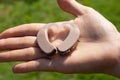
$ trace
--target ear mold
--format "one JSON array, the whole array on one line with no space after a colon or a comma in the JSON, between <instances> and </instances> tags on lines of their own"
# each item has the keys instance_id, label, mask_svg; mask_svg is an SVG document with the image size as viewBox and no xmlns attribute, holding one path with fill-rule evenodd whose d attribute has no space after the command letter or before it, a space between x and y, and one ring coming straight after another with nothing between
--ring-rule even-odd
<instances>
[{"instance_id":1,"label":"ear mold","mask_svg":"<svg viewBox=\"0 0 120 80\"><path fill-rule=\"evenodd\" d=\"M75 47L78 40L80 36L80 31L78 27L72 24L68 23L63 23L65 24L61 24L63 25L59 27L65 27L69 29L69 34L68 35L62 43L56 47L51 44L48 37L48 30L51 28L49 27L56 26L58 25L54 24L49 24L44 27L38 32L37 37L37 42L41 50L46 54L50 56L52 56L56 53L61 54L59 55L63 56L71 52L71 50Z\"/></svg>"}]
</instances>

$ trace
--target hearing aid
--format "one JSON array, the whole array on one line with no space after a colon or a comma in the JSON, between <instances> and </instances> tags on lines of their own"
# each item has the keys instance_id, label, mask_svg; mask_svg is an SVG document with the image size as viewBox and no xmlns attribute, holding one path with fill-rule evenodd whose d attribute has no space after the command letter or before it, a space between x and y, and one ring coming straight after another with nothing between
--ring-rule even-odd
<instances>
[{"instance_id":1,"label":"hearing aid","mask_svg":"<svg viewBox=\"0 0 120 80\"><path fill-rule=\"evenodd\" d=\"M57 48L58 53L62 56L63 54L63 56L70 52L71 50L75 48L76 44L77 43L80 36L80 31L78 27L72 24L63 24L63 27L65 27L69 28L69 33L65 40L60 44Z\"/></svg>"},{"instance_id":2,"label":"hearing aid","mask_svg":"<svg viewBox=\"0 0 120 80\"><path fill-rule=\"evenodd\" d=\"M67 36L62 43L57 46L53 46L49 40L48 36L48 32L51 27L54 26L58 26L56 24L48 24L41 29L40 30L37 35L37 42L39 46L42 51L43 52L48 55L51 56L52 56L56 53L57 53L62 56L66 55L66 54L70 53L71 50L75 47L77 42L78 42L80 35L80 31L78 27L76 25L68 23L64 23L60 26L59 27L63 28L62 27L70 29L69 30L69 32Z\"/></svg>"},{"instance_id":3,"label":"hearing aid","mask_svg":"<svg viewBox=\"0 0 120 80\"><path fill-rule=\"evenodd\" d=\"M37 37L37 41L39 46L42 51L43 52L47 54L49 56L51 56L55 54L56 52L56 47L51 44L48 37L48 31L50 27L49 23L48 25L45 26L38 32Z\"/></svg>"}]
</instances>

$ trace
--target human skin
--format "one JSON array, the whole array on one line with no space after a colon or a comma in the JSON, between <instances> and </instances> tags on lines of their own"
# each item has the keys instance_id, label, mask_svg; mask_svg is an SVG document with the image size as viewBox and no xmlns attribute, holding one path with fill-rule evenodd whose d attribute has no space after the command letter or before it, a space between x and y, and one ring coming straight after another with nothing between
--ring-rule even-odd
<instances>
[{"instance_id":1,"label":"human skin","mask_svg":"<svg viewBox=\"0 0 120 80\"><path fill-rule=\"evenodd\" d=\"M118 77L120 77L120 44L118 44L120 40L120 35L115 26L96 11L93 9L89 7L82 5L74 0L57 0L60 7L65 11L77 17L73 20L62 22L57 22L53 24L57 24L60 25L63 23L69 23L74 24L78 26L80 30L80 36L79 40L80 40L75 50L70 53L72 54L65 56L56 55L50 59L49 60L47 55L41 52L36 41L36 36L39 30L47 24L39 23L24 24L8 29L4 31L0 34L0 62L8 62L21 61L21 63L17 64L13 67L13 72L16 73L24 73L36 71L40 71L55 72L71 74L78 73L86 74L93 73L102 73L112 75ZM54 26L49 34L50 36L49 38L52 44L56 46L60 44L69 32L66 29L62 28L63 29L58 29Z\"/></svg>"}]
</instances>

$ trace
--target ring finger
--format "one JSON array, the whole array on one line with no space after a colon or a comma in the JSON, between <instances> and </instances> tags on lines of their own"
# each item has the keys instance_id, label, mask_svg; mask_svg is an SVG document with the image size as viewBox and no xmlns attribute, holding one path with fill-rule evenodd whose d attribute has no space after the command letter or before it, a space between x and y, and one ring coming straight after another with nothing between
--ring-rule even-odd
<instances>
[{"instance_id":1,"label":"ring finger","mask_svg":"<svg viewBox=\"0 0 120 80\"><path fill-rule=\"evenodd\" d=\"M32 47L23 49L8 51L9 52L1 52L0 55L0 62L4 62L17 61L27 61L36 59L45 58L46 56L47 55L43 54L39 48Z\"/></svg>"}]
</instances>

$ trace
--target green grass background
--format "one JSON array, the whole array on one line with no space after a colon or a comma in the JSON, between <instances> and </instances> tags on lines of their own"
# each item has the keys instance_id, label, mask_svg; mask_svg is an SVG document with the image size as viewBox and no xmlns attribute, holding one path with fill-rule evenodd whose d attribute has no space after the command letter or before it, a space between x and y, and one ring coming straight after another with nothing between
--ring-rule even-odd
<instances>
[{"instance_id":1,"label":"green grass background","mask_svg":"<svg viewBox=\"0 0 120 80\"><path fill-rule=\"evenodd\" d=\"M53 22L64 21L72 19L74 19L74 17L73 16L62 11L58 6L56 2L56 0L0 0L0 32L8 28L13 27L17 25L28 23L44 23ZM0 63L0 80L120 80L120 79L110 76L102 74L92 74L88 75L76 74L64 74L48 72L36 72L24 74L13 74L11 68L17 63ZM115 24L118 30L120 31L120 0L78 0L78 1L87 6L88 6L92 7L98 11L114 24Z\"/></svg>"}]
</instances>

